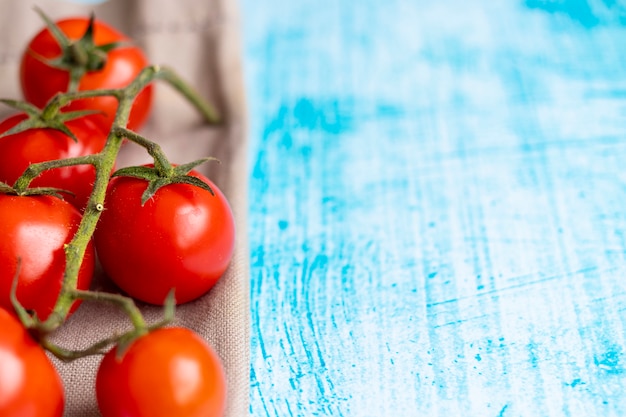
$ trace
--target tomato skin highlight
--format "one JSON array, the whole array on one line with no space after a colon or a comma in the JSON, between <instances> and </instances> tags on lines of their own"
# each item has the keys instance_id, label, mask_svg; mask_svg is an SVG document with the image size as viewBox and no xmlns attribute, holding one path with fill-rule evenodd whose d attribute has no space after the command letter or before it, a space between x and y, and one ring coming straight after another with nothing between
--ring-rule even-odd
<instances>
[{"instance_id":1,"label":"tomato skin highlight","mask_svg":"<svg viewBox=\"0 0 626 417\"><path fill-rule=\"evenodd\" d=\"M52 67L39 58L57 58L61 53L61 48L48 29L44 28L31 39L23 55L20 68L20 79L22 91L26 100L41 108L57 93L67 91L69 82L69 71ZM148 64L147 58L138 46L124 46L108 51L106 64L101 70L89 72L82 77L78 90L115 89L126 87ZM105 131L110 130L118 105L115 97L104 96L74 101L63 109L80 110L90 109L99 110L102 114L88 116L101 124ZM152 104L152 88L149 84L135 99L129 118L128 128L137 131L143 126L149 115ZM94 42L97 46L119 41L130 41L127 37L105 23L96 19L94 23ZM89 22L89 18L77 17L59 20L55 23L71 40L77 40L84 34Z\"/></svg>"},{"instance_id":2,"label":"tomato skin highlight","mask_svg":"<svg viewBox=\"0 0 626 417\"><path fill-rule=\"evenodd\" d=\"M47 128L30 129L25 131L0 138L0 180L11 185L20 177L29 165L40 162L81 156L99 153L105 145L107 140L107 133L91 119L83 117L66 122L66 126L77 137L77 142L59 130ZM31 187L52 187L70 191L74 195L67 193L63 197L80 210L83 210L92 191L92 187L95 180L95 169L93 165L77 165L47 170L42 173L31 182ZM0 123L0 133L4 133L28 117L21 113L9 117Z\"/></svg>"},{"instance_id":3,"label":"tomato skin highlight","mask_svg":"<svg viewBox=\"0 0 626 417\"><path fill-rule=\"evenodd\" d=\"M81 216L77 209L65 201L52 196L20 196L0 194L0 307L13 311L10 299L11 286L18 267L18 257L21 261L17 290L17 298L26 309L34 310L40 320L45 320L52 311L60 292L65 268L65 258L64 245L71 241L81 220ZM95 250L92 242L89 242L79 273L77 287L84 290L88 289L93 277L95 266ZM81 302L76 300L69 312L74 312Z\"/></svg>"},{"instance_id":4,"label":"tomato skin highlight","mask_svg":"<svg viewBox=\"0 0 626 417\"><path fill-rule=\"evenodd\" d=\"M139 338L124 352L120 360L117 356L117 347L110 350L103 358L96 377L96 395L100 411L104 417L218 417L223 415L226 402L226 384L224 371L218 355L203 339L189 329L183 328L162 328Z\"/></svg>"},{"instance_id":5,"label":"tomato skin highlight","mask_svg":"<svg viewBox=\"0 0 626 417\"><path fill-rule=\"evenodd\" d=\"M44 351L30 336L26 330L16 317L0 307L0 415L4 417L59 417L63 416L65 397L62 382L56 370Z\"/></svg>"},{"instance_id":6,"label":"tomato skin highlight","mask_svg":"<svg viewBox=\"0 0 626 417\"><path fill-rule=\"evenodd\" d=\"M110 181L104 208L94 235L96 250L104 271L118 287L134 298L152 304L163 304L168 293L174 288L176 303L181 304L196 299L211 289L227 269L231 260L234 248L234 217L225 196L211 181L193 170L190 174L202 179L216 192L214 196L199 187L186 184L170 184L159 189L154 196L141 206L141 196L148 184L146 180L129 177L115 177Z\"/></svg>"}]
</instances>

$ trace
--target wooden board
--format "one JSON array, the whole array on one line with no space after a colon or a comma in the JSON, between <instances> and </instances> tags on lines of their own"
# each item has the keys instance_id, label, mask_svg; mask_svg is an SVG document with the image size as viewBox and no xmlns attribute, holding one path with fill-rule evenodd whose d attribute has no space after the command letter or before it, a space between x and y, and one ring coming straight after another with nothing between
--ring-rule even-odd
<instances>
[{"instance_id":1,"label":"wooden board","mask_svg":"<svg viewBox=\"0 0 626 417\"><path fill-rule=\"evenodd\" d=\"M243 1L245 63L251 122L250 208L252 333L251 416L620 416L625 414L626 365L624 331L626 300L626 172L623 167L626 154L626 5L607 1L399 1Z\"/></svg>"}]
</instances>

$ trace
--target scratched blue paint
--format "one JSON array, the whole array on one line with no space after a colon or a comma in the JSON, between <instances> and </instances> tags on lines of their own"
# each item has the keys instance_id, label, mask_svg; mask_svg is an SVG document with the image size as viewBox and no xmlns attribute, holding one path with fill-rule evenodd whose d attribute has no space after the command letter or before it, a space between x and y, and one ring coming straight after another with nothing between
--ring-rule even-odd
<instances>
[{"instance_id":1,"label":"scratched blue paint","mask_svg":"<svg viewBox=\"0 0 626 417\"><path fill-rule=\"evenodd\" d=\"M250 109L250 210L252 345L250 416L626 416L623 393L626 389L626 175L622 165L626 157L626 65L624 5L609 1L400 1L243 1L246 82Z\"/></svg>"},{"instance_id":2,"label":"scratched blue paint","mask_svg":"<svg viewBox=\"0 0 626 417\"><path fill-rule=\"evenodd\" d=\"M599 21L598 17L594 15L588 0L526 0L526 6L530 8L534 8L543 10L549 13L561 13L578 22L585 26L587 28L591 28L598 25Z\"/></svg>"},{"instance_id":3,"label":"scratched blue paint","mask_svg":"<svg viewBox=\"0 0 626 417\"><path fill-rule=\"evenodd\" d=\"M615 25L613 24L626 25L626 4L616 0L601 0L597 1L587 0L525 0L526 7L548 13L556 17L563 17L579 24L588 29L594 28L598 26Z\"/></svg>"}]
</instances>

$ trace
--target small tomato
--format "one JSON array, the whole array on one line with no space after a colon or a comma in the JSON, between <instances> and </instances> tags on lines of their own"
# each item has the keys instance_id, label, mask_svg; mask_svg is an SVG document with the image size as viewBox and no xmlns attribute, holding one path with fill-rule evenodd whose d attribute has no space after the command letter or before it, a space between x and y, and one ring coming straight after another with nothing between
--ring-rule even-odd
<instances>
[{"instance_id":1,"label":"small tomato","mask_svg":"<svg viewBox=\"0 0 626 417\"><path fill-rule=\"evenodd\" d=\"M16 296L25 309L34 310L40 320L45 320L52 311L60 292L66 265L64 247L73 237L81 220L81 215L77 209L65 201L56 197L47 195L29 196L18 196L0 193L0 306L12 310L10 296L12 284L18 268L18 258L20 262ZM77 288L85 290L90 287L95 267L95 252L92 242L89 242L79 273ZM73 312L78 306L80 301L76 301L71 308Z\"/></svg>"},{"instance_id":2,"label":"small tomato","mask_svg":"<svg viewBox=\"0 0 626 417\"><path fill-rule=\"evenodd\" d=\"M68 91L70 76L68 70L50 65L46 60L61 58L63 50L57 39L53 37L49 29L45 28L33 37L27 46L22 58L20 70L21 87L26 100L41 108L57 93ZM126 87L149 63L141 49L129 43L129 39L108 24L96 19L93 24L93 46L99 46L119 42L124 44L107 51L104 64L101 68L90 69L82 76L77 90L116 89ZM102 124L107 132L113 121L119 103L114 97L103 96L88 99L76 100L66 107L69 110L83 110L88 109L99 110L101 114L91 116ZM131 130L139 130L148 117L152 103L152 86L147 86L135 99L130 115L128 126ZM81 40L89 25L90 19L81 17L58 20L55 25L72 41ZM76 54L68 53L62 55L70 60ZM73 64L64 61L62 65Z\"/></svg>"},{"instance_id":3,"label":"small tomato","mask_svg":"<svg viewBox=\"0 0 626 417\"><path fill-rule=\"evenodd\" d=\"M21 323L11 314L7 310L0 308L0 416L5 417L62 417L64 408L64 391L62 382L56 370L44 351L30 336Z\"/></svg>"},{"instance_id":4,"label":"small tomato","mask_svg":"<svg viewBox=\"0 0 626 417\"><path fill-rule=\"evenodd\" d=\"M224 370L217 354L203 339L189 329L181 328L161 328L137 339L119 356L116 347L104 356L96 375L96 394L99 407L103 417L218 417L223 415L226 402L226 386Z\"/></svg>"},{"instance_id":5,"label":"small tomato","mask_svg":"<svg viewBox=\"0 0 626 417\"><path fill-rule=\"evenodd\" d=\"M101 151L106 143L107 133L90 118L82 117L66 122L66 126L76 137L76 141L61 131L49 128L42 128L30 129L0 138L0 180L11 185L19 178L30 164L47 161L95 154ZM95 169L93 165L75 165L45 171L31 182L31 187L54 187L72 192L63 196L81 211L84 207L91 193L95 177ZM26 114L17 114L6 119L0 123L0 133L4 133L26 119Z\"/></svg>"},{"instance_id":6,"label":"small tomato","mask_svg":"<svg viewBox=\"0 0 626 417\"><path fill-rule=\"evenodd\" d=\"M161 187L145 204L141 205L141 197L148 184L147 180L130 177L115 177L110 181L105 201L105 205L94 235L94 239L99 259L106 274L127 294L139 300L154 304L162 304L170 291L174 289L177 303L184 303L200 297L212 288L228 267L234 250L234 218L225 196L209 179L194 170L189 174L199 178L213 189L215 194L194 185L175 183Z\"/></svg>"}]
</instances>

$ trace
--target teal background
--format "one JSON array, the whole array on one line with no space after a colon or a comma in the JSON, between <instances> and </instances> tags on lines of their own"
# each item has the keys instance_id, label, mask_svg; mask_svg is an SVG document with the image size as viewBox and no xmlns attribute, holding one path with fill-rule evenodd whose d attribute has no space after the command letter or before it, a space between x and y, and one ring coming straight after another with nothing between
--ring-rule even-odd
<instances>
[{"instance_id":1,"label":"teal background","mask_svg":"<svg viewBox=\"0 0 626 417\"><path fill-rule=\"evenodd\" d=\"M252 343L250 416L626 416L625 310L626 306L626 172L623 167L626 154L626 3L613 0L442 1L242 0L244 62L250 115L250 204Z\"/></svg>"}]
</instances>

